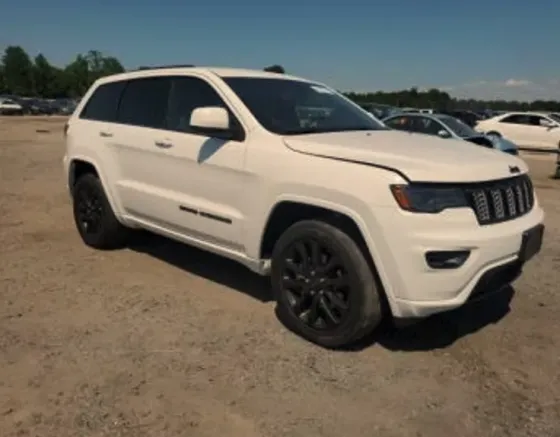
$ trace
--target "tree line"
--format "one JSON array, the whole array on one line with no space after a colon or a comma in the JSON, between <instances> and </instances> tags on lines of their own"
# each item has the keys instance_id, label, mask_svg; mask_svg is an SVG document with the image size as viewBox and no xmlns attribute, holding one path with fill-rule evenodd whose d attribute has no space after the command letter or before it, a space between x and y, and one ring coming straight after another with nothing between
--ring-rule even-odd
<instances>
[{"instance_id":1,"label":"tree line","mask_svg":"<svg viewBox=\"0 0 560 437\"><path fill-rule=\"evenodd\" d=\"M74 60L64 67L52 65L44 55L40 54L33 58L20 46L8 46L5 50L0 62L0 94L12 94L22 96L53 98L80 98L94 81L101 77L126 71L118 58L106 55L96 50L91 50L86 53L77 55ZM560 111L560 101L550 101L538 100L530 102L495 100L486 101L473 99L460 99L452 97L446 92L436 89L422 90L413 88L406 90L387 92L381 91L366 93L345 92L347 96L358 103L376 103L402 107L481 110L485 109L502 110L537 110ZM284 74L285 70L279 63L265 68L264 70Z\"/></svg>"},{"instance_id":2,"label":"tree line","mask_svg":"<svg viewBox=\"0 0 560 437\"><path fill-rule=\"evenodd\" d=\"M101 77L126 71L119 60L110 56L104 56L100 51L92 50L83 54L78 54L72 62L62 68L51 64L43 54L38 54L33 60L21 46L8 46L5 50L1 59L0 68L0 94L12 94L25 97L62 98L80 98L94 81Z\"/></svg>"}]
</instances>

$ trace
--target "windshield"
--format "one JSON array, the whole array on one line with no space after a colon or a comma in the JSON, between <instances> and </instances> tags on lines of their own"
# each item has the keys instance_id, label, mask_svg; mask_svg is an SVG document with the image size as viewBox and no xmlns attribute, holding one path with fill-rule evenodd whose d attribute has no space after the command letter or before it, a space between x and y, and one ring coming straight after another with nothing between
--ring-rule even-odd
<instances>
[{"instance_id":1,"label":"windshield","mask_svg":"<svg viewBox=\"0 0 560 437\"><path fill-rule=\"evenodd\" d=\"M271 132L282 135L293 135L313 133L365 130L386 130L387 128L363 110L355 106L339 94L322 85L287 79L233 77L223 79L240 98L263 127Z\"/></svg>"},{"instance_id":2,"label":"windshield","mask_svg":"<svg viewBox=\"0 0 560 437\"><path fill-rule=\"evenodd\" d=\"M553 113L549 113L551 114L548 114L550 118L554 120L555 121L560 123L560 114Z\"/></svg>"},{"instance_id":3,"label":"windshield","mask_svg":"<svg viewBox=\"0 0 560 437\"><path fill-rule=\"evenodd\" d=\"M458 136L464 138L476 136L480 136L481 135L465 123L458 119L450 116L443 116L439 117L440 121L445 124L448 128Z\"/></svg>"}]
</instances>

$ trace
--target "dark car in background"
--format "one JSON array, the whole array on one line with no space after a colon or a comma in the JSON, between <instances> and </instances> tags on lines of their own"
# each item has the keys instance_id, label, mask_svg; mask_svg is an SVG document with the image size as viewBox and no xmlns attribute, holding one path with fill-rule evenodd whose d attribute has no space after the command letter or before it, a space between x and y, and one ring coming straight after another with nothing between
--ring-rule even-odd
<instances>
[{"instance_id":1,"label":"dark car in background","mask_svg":"<svg viewBox=\"0 0 560 437\"><path fill-rule=\"evenodd\" d=\"M360 103L360 107L373 115L380 120L394 114L402 112L400 109L389 105L374 103Z\"/></svg>"},{"instance_id":2,"label":"dark car in background","mask_svg":"<svg viewBox=\"0 0 560 437\"><path fill-rule=\"evenodd\" d=\"M53 115L56 113L56 109L51 105L49 101L42 99L33 99L29 102L30 104L30 110L29 114L34 115Z\"/></svg>"},{"instance_id":3,"label":"dark car in background","mask_svg":"<svg viewBox=\"0 0 560 437\"><path fill-rule=\"evenodd\" d=\"M53 104L53 105L56 109L56 113L60 115L68 115L72 114L76 107L78 103L76 100L72 99L57 99Z\"/></svg>"},{"instance_id":4,"label":"dark car in background","mask_svg":"<svg viewBox=\"0 0 560 437\"><path fill-rule=\"evenodd\" d=\"M479 121L483 119L483 117L476 113L472 111L466 110L446 110L444 109L437 111L437 113L451 116L460 120L469 126L474 128Z\"/></svg>"},{"instance_id":5,"label":"dark car in background","mask_svg":"<svg viewBox=\"0 0 560 437\"><path fill-rule=\"evenodd\" d=\"M447 139L465 140L483 147L493 148L512 155L518 155L518 150L516 145L510 141L504 138L493 138L477 132L465 123L458 119L446 114L423 114L403 113L405 114L393 115L383 120L383 122L388 128L415 133L432 135Z\"/></svg>"}]
</instances>

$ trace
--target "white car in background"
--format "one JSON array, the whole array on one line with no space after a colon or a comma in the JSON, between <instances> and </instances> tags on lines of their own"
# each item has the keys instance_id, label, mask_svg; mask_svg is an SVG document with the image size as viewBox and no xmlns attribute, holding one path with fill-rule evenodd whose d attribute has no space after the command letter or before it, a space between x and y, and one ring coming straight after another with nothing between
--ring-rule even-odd
<instances>
[{"instance_id":1,"label":"white car in background","mask_svg":"<svg viewBox=\"0 0 560 437\"><path fill-rule=\"evenodd\" d=\"M23 115L23 107L12 99L4 98L0 98L0 115Z\"/></svg>"},{"instance_id":2,"label":"white car in background","mask_svg":"<svg viewBox=\"0 0 560 437\"><path fill-rule=\"evenodd\" d=\"M554 114L550 113L528 112L509 112L489 119L480 121L474 129L489 136L502 137L506 138L522 147L531 148L543 148L558 149L560 146L560 118Z\"/></svg>"}]
</instances>

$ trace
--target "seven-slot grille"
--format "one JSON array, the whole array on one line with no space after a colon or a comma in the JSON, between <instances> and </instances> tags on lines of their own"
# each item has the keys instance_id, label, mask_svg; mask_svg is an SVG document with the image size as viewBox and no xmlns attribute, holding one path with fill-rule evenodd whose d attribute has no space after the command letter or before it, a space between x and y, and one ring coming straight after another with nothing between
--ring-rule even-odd
<instances>
[{"instance_id":1,"label":"seven-slot grille","mask_svg":"<svg viewBox=\"0 0 560 437\"><path fill-rule=\"evenodd\" d=\"M534 203L533 187L530 178L526 175L513 178L488 183L475 187L466 189L467 196L476 215L479 224L483 225L487 225L515 219L528 213L533 208Z\"/></svg>"}]
</instances>

